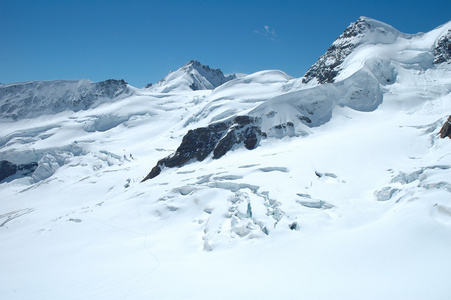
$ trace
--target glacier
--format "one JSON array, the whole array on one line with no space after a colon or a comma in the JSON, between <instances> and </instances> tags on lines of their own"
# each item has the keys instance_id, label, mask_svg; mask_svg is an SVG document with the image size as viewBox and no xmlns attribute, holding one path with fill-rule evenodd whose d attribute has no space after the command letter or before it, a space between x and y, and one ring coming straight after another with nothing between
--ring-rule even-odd
<instances>
[{"instance_id":1,"label":"glacier","mask_svg":"<svg viewBox=\"0 0 451 300\"><path fill-rule=\"evenodd\" d=\"M451 21L427 33L405 34L384 23L362 16L344 31L302 78L294 78L280 70L266 70L251 74L227 75L193 60L155 85L137 89L118 79L96 84L87 80L19 83L0 86L0 161L17 167L15 173L0 180L0 222L1 248L0 295L8 299L225 299L229 298L340 299L448 299L450 294L451 258L451 141L441 133L451 113L451 53L449 47ZM142 182L154 166L161 166L157 176ZM261 134L251 143L246 141L252 132Z\"/></svg>"}]
</instances>

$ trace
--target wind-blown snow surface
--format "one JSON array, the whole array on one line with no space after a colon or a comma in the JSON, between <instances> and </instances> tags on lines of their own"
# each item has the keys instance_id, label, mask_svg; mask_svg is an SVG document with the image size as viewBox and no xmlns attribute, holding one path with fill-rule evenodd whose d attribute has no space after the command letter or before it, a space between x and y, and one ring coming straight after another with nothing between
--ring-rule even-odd
<instances>
[{"instance_id":1,"label":"wind-blown snow surface","mask_svg":"<svg viewBox=\"0 0 451 300\"><path fill-rule=\"evenodd\" d=\"M400 36L391 45L363 44L348 57L335 84L304 85L280 71L265 71L235 79L213 90L163 94L136 89L131 96L76 112L70 111L1 123L0 159L17 163L37 161L39 166L32 176L8 178L0 184L0 295L6 299L252 299L448 299L451 292L451 140L438 138L438 133L451 111L451 64L433 65L433 44L451 24L428 33L410 37ZM272 128L294 128L271 133L255 150L235 149L216 161L211 158L172 169L166 169L154 179L139 183L158 160L173 153L188 130L242 114L262 117L262 129L270 133Z\"/></svg>"}]
</instances>

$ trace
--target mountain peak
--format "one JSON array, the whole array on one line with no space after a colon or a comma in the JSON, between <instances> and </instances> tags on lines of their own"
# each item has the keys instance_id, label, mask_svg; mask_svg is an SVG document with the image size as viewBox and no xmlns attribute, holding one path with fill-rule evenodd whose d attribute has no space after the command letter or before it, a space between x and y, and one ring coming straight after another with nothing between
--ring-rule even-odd
<instances>
[{"instance_id":1,"label":"mountain peak","mask_svg":"<svg viewBox=\"0 0 451 300\"><path fill-rule=\"evenodd\" d=\"M166 77L156 84L149 87L152 91L164 93L173 92L182 92L200 90L212 90L228 81L236 78L236 74L225 76L220 69L211 68L207 65L205 65L196 60L191 60L181 68L174 72L170 72Z\"/></svg>"},{"instance_id":2,"label":"mountain peak","mask_svg":"<svg viewBox=\"0 0 451 300\"><path fill-rule=\"evenodd\" d=\"M191 60L186 64L184 65L187 66L191 66L189 65L196 66L204 66L209 68L209 67L202 64L199 61L195 60Z\"/></svg>"},{"instance_id":3,"label":"mountain peak","mask_svg":"<svg viewBox=\"0 0 451 300\"><path fill-rule=\"evenodd\" d=\"M354 49L363 44L387 44L394 43L398 36L410 36L400 32L391 26L371 18L361 16L354 22L349 25L339 37L334 41L325 54L321 56L315 64L311 66L305 74L303 80L305 84L316 78L320 84L333 82L339 71L339 67L344 61L353 51Z\"/></svg>"}]
</instances>

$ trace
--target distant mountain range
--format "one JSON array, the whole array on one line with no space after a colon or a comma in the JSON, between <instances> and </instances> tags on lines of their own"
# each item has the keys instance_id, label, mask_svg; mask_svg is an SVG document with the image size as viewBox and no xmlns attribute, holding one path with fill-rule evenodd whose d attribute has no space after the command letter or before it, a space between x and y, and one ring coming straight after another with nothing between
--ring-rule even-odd
<instances>
[{"instance_id":1,"label":"distant mountain range","mask_svg":"<svg viewBox=\"0 0 451 300\"><path fill-rule=\"evenodd\" d=\"M95 83L85 79L73 81L66 80L46 81L34 81L19 83L15 83L4 85L0 85L0 118L14 120L58 113L67 110L73 111L86 110L101 103L132 95L132 90L124 80L111 80Z\"/></svg>"}]
</instances>

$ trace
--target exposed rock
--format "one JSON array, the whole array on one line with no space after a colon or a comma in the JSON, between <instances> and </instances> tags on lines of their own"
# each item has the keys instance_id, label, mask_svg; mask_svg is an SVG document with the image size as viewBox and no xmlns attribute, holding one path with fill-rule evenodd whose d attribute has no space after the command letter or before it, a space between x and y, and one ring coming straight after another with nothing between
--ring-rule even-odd
<instances>
[{"instance_id":1,"label":"exposed rock","mask_svg":"<svg viewBox=\"0 0 451 300\"><path fill-rule=\"evenodd\" d=\"M128 83L124 80L108 79L108 80L100 82L95 83L95 95L97 96L101 96L106 97L111 99L117 97L122 94L128 92Z\"/></svg>"},{"instance_id":2,"label":"exposed rock","mask_svg":"<svg viewBox=\"0 0 451 300\"><path fill-rule=\"evenodd\" d=\"M357 47L363 42L356 37L362 36L369 25L363 18L359 18L356 22L351 24L336 40L329 48L326 53L319 58L317 62L308 69L304 76L303 82L306 83L316 78L319 84L334 82L334 78L338 73L337 67L342 64L346 57Z\"/></svg>"},{"instance_id":3,"label":"exposed rock","mask_svg":"<svg viewBox=\"0 0 451 300\"><path fill-rule=\"evenodd\" d=\"M268 134L273 137L281 138L285 136L296 136L295 127L293 122L288 121L288 122L275 125L274 126L267 129L267 134Z\"/></svg>"},{"instance_id":4,"label":"exposed rock","mask_svg":"<svg viewBox=\"0 0 451 300\"><path fill-rule=\"evenodd\" d=\"M392 27L381 22L365 17L360 17L357 21L348 26L345 30L334 42L329 48L326 53L319 58L317 62L308 69L303 78L303 82L307 83L316 78L319 84L321 84L334 82L335 78L340 71L340 66L348 56L352 53L354 49L365 43L387 43L394 42L397 36L404 35Z\"/></svg>"},{"instance_id":5,"label":"exposed rock","mask_svg":"<svg viewBox=\"0 0 451 300\"><path fill-rule=\"evenodd\" d=\"M14 175L20 172L24 176L28 175L34 172L38 166L38 163L34 162L29 163L27 164L23 164L17 165L8 161L4 160L0 161L0 181L4 180L5 179L10 176Z\"/></svg>"},{"instance_id":6,"label":"exposed rock","mask_svg":"<svg viewBox=\"0 0 451 300\"><path fill-rule=\"evenodd\" d=\"M256 124L256 119L252 118L248 116L237 116L234 120L232 125L227 133L224 138L222 138L215 148L213 152L213 158L219 158L226 154L235 144L239 144L243 143L246 148L250 150L254 149L258 144L260 140L262 134L260 129L259 124Z\"/></svg>"},{"instance_id":7,"label":"exposed rock","mask_svg":"<svg viewBox=\"0 0 451 300\"><path fill-rule=\"evenodd\" d=\"M199 70L199 68L206 72L206 74L207 74L216 78L217 78L218 82L214 82L216 83L214 84L218 86L228 81L236 78L236 74L232 74L227 76L226 77L220 69L211 68L207 65L204 65L200 63L201 62L195 60L191 60L187 65L190 65ZM213 83L211 80L210 83L211 81L213 85Z\"/></svg>"},{"instance_id":8,"label":"exposed rock","mask_svg":"<svg viewBox=\"0 0 451 300\"><path fill-rule=\"evenodd\" d=\"M434 49L434 64L439 64L445 62L451 63L451 28L450 30L438 40L436 45Z\"/></svg>"},{"instance_id":9,"label":"exposed rock","mask_svg":"<svg viewBox=\"0 0 451 300\"><path fill-rule=\"evenodd\" d=\"M203 90L213 89L231 80L236 78L236 74L225 76L221 70L219 69L210 68L208 65L204 65L197 61L192 60L176 71L171 72L164 78L153 86L146 86L146 88L150 88L152 91L164 93L175 92Z\"/></svg>"},{"instance_id":10,"label":"exposed rock","mask_svg":"<svg viewBox=\"0 0 451 300\"><path fill-rule=\"evenodd\" d=\"M247 116L238 116L232 120L212 124L207 127L198 128L194 130L189 130L187 134L183 137L181 144L173 155L160 160L147 176L142 180L144 181L155 177L159 175L164 167L172 168L182 166L191 161L203 161L207 156L213 152L213 158L217 159L223 156L235 146L242 144L249 150L256 148L258 145L262 136L260 128L260 119Z\"/></svg>"},{"instance_id":11,"label":"exposed rock","mask_svg":"<svg viewBox=\"0 0 451 300\"><path fill-rule=\"evenodd\" d=\"M294 223L289 224L289 228L292 230L294 230L299 231L300 229L299 224L296 222L292 222Z\"/></svg>"},{"instance_id":12,"label":"exposed rock","mask_svg":"<svg viewBox=\"0 0 451 300\"><path fill-rule=\"evenodd\" d=\"M449 117L442 127L440 131L440 137L443 138L447 137L451 139L451 114Z\"/></svg>"}]
</instances>

